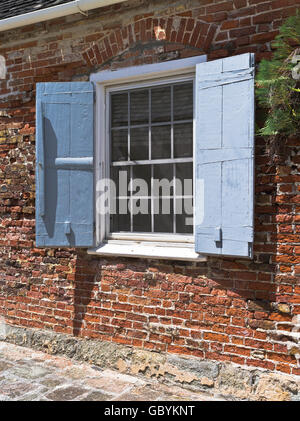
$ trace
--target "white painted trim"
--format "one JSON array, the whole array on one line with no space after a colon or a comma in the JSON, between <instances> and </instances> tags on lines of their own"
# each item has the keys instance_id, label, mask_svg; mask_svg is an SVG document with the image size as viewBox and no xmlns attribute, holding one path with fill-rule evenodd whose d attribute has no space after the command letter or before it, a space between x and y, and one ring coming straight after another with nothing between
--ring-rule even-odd
<instances>
[{"instance_id":1,"label":"white painted trim","mask_svg":"<svg viewBox=\"0 0 300 421\"><path fill-rule=\"evenodd\" d=\"M125 83L136 82L149 79L161 78L173 76L178 76L188 73L195 73L196 65L207 61L207 56L205 55L183 59L174 60L166 62L129 67L127 68L114 71L112 70L108 70L96 73L90 75L90 81L98 84L111 85Z\"/></svg>"},{"instance_id":2,"label":"white painted trim","mask_svg":"<svg viewBox=\"0 0 300 421\"><path fill-rule=\"evenodd\" d=\"M107 154L105 138L106 134L105 131L106 121L105 124L101 124L101 120L96 116L106 116L105 89L103 85L98 85L96 91L95 123L95 160L94 158L95 166L95 214L96 244L100 243L105 239L106 233L106 220L105 215L101 215L97 213L97 203L99 199L100 195L97 191L97 181L102 179L106 176L107 172L106 168L107 164Z\"/></svg>"},{"instance_id":3,"label":"white painted trim","mask_svg":"<svg viewBox=\"0 0 300 421\"><path fill-rule=\"evenodd\" d=\"M207 261L207 257L195 253L194 247L184 247L179 244L169 245L153 243L153 245L149 244L139 244L135 242L127 242L123 241L118 243L107 242L99 245L97 248L88 250L88 254L103 256L117 256L139 258L162 259L173 260L192 261L203 262Z\"/></svg>"},{"instance_id":4,"label":"white painted trim","mask_svg":"<svg viewBox=\"0 0 300 421\"><path fill-rule=\"evenodd\" d=\"M153 242L178 243L185 243L194 244L194 235L178 234L151 233L110 233L108 237L108 241L113 240L145 242Z\"/></svg>"},{"instance_id":5,"label":"white painted trim","mask_svg":"<svg viewBox=\"0 0 300 421\"><path fill-rule=\"evenodd\" d=\"M108 114L109 106L107 99L107 93L123 89L156 85L183 81L195 76L196 66L198 64L207 61L206 55L160 63L133 67L114 71L104 71L90 75L90 81L94 83L96 87L96 107L95 166L96 170L95 177L95 183L102 177L107 176L109 169L109 152L106 141L108 133L109 113ZM105 255L113 255L155 258L200 261L204 261L207 259L194 252L194 241L187 236L175 238L168 242L161 233L160 239L155 238L156 242L151 245L149 238L143 234L133 233L126 234L126 238L122 239L122 233L117 238L114 233L112 236L115 240L107 240L111 235L108 229L107 217L96 214L96 242L99 246L88 251L90 254ZM101 124L99 116L104 116L105 124ZM142 246L143 240L148 243ZM111 241L119 241L117 245ZM168 252L171 246L172 253ZM190 248L185 246L189 243ZM96 193L96 202L98 198ZM130 253L128 248L130 245Z\"/></svg>"},{"instance_id":6,"label":"white painted trim","mask_svg":"<svg viewBox=\"0 0 300 421\"><path fill-rule=\"evenodd\" d=\"M124 161L112 162L111 165L120 167L124 166L141 165L157 164L180 163L186 163L193 162L193 158L168 158L166 159L154 159L146 160L138 161L140 160L134 161ZM152 127L155 127L155 123L154 125L153 123ZM146 127L146 125L144 125L140 127ZM125 127L124 125L124 129L127 129L126 125Z\"/></svg>"}]
</instances>

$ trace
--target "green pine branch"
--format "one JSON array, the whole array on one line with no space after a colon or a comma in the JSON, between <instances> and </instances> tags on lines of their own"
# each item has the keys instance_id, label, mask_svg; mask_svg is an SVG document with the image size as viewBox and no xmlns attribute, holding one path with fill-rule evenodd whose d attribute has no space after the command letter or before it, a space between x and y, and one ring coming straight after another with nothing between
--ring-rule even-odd
<instances>
[{"instance_id":1,"label":"green pine branch","mask_svg":"<svg viewBox=\"0 0 300 421\"><path fill-rule=\"evenodd\" d=\"M300 82L293 77L293 70L297 64L292 62L293 57L295 54L299 55L299 64L300 62L300 13L299 10L295 16L289 17L279 29L279 33L272 44L275 49L272 60L262 60L259 66L259 70L256 77L256 93L259 105L268 111L263 126L258 130L258 134L265 136L271 136L294 135L300 133Z\"/></svg>"}]
</instances>

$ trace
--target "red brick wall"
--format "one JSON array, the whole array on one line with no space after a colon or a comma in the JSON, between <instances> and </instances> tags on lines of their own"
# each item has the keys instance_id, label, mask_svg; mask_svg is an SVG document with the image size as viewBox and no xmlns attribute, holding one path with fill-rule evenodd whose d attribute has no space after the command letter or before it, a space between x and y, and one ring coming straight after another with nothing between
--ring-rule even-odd
<instances>
[{"instance_id":1,"label":"red brick wall","mask_svg":"<svg viewBox=\"0 0 300 421\"><path fill-rule=\"evenodd\" d=\"M0 53L6 57L7 77L0 84L0 312L8 323L21 326L49 329L74 335L112 341L158 351L164 351L209 359L230 361L244 365L260 367L300 375L296 358L287 346L288 333L299 328L300 298L300 174L300 139L289 139L281 161L273 165L266 154L264 140L256 138L256 166L255 255L253 261L224 258L209 258L207 263L189 263L166 261L117 258L106 259L88 256L85 250L35 249L34 190L35 132L35 82L87 80L90 73L107 68L116 68L162 61L207 53L210 59L251 51L256 53L257 60L272 55L271 42L284 18L295 13L299 0L248 0L171 2L133 0L121 5L90 12L88 18L77 15L0 33Z\"/></svg>"}]
</instances>

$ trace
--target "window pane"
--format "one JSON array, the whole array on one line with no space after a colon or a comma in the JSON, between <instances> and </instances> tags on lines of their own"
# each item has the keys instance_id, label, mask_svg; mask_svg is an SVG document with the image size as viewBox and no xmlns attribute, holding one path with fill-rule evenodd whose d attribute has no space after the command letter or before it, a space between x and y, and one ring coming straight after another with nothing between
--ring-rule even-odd
<instances>
[{"instance_id":1,"label":"window pane","mask_svg":"<svg viewBox=\"0 0 300 421\"><path fill-rule=\"evenodd\" d=\"M173 233L173 199L165 198L160 198L158 199L154 199L154 209L158 209L155 211L160 213L154 215L154 232L159 233L159 232L163 233L165 232L169 233Z\"/></svg>"},{"instance_id":2,"label":"window pane","mask_svg":"<svg viewBox=\"0 0 300 421\"><path fill-rule=\"evenodd\" d=\"M112 150L112 161L121 161L128 160L128 131L127 129L125 130L111 130Z\"/></svg>"},{"instance_id":3,"label":"window pane","mask_svg":"<svg viewBox=\"0 0 300 421\"><path fill-rule=\"evenodd\" d=\"M146 128L137 128L131 129L130 134L130 160L145 160L149 159L149 131L148 127L144 127Z\"/></svg>"},{"instance_id":4,"label":"window pane","mask_svg":"<svg viewBox=\"0 0 300 421\"><path fill-rule=\"evenodd\" d=\"M114 127L123 126L127 126L128 124L128 96L127 92L122 94L113 94L111 97L111 126Z\"/></svg>"},{"instance_id":5,"label":"window pane","mask_svg":"<svg viewBox=\"0 0 300 421\"><path fill-rule=\"evenodd\" d=\"M150 199L133 199L132 207L133 209L133 232L151 232L151 203ZM138 214L137 211L141 211ZM146 214L142 212L147 212Z\"/></svg>"},{"instance_id":6,"label":"window pane","mask_svg":"<svg viewBox=\"0 0 300 421\"><path fill-rule=\"evenodd\" d=\"M143 90L141 91L130 92L130 115L131 125L144 124L149 124L149 90Z\"/></svg>"},{"instance_id":7,"label":"window pane","mask_svg":"<svg viewBox=\"0 0 300 421\"><path fill-rule=\"evenodd\" d=\"M176 164L176 178L181 184L181 193L180 191L176 191L176 195L192 195L193 193L193 164L194 163L191 162L187 163L182 163Z\"/></svg>"},{"instance_id":8,"label":"window pane","mask_svg":"<svg viewBox=\"0 0 300 421\"><path fill-rule=\"evenodd\" d=\"M187 123L183 124L174 124L174 158L187 157L193 157L193 127L192 123Z\"/></svg>"},{"instance_id":9,"label":"window pane","mask_svg":"<svg viewBox=\"0 0 300 421\"><path fill-rule=\"evenodd\" d=\"M111 167L111 178L114 183L115 187L115 204L116 214L111 214L111 231L119 232L120 231L130 231L130 214L128 208L129 198L123 198L119 199L119 196L125 196L129 195L128 189L128 185L130 178L130 168L126 166L122 167ZM111 203L113 200L113 189L111 192Z\"/></svg>"},{"instance_id":10,"label":"window pane","mask_svg":"<svg viewBox=\"0 0 300 421\"><path fill-rule=\"evenodd\" d=\"M173 98L174 115L173 120L182 120L193 119L193 83L189 83L174 85L174 100Z\"/></svg>"},{"instance_id":11,"label":"window pane","mask_svg":"<svg viewBox=\"0 0 300 421\"><path fill-rule=\"evenodd\" d=\"M173 164L164 164L160 165L154 165L154 190L153 195L156 196L166 196L173 195Z\"/></svg>"},{"instance_id":12,"label":"window pane","mask_svg":"<svg viewBox=\"0 0 300 421\"><path fill-rule=\"evenodd\" d=\"M167 87L156 88L151 90L151 114L153 123L162 122L169 122L171 119L171 86Z\"/></svg>"},{"instance_id":13,"label":"window pane","mask_svg":"<svg viewBox=\"0 0 300 421\"><path fill-rule=\"evenodd\" d=\"M176 231L177 233L181 233L192 234L193 232L193 209L192 211L193 199L191 198L185 198L183 199L176 199Z\"/></svg>"},{"instance_id":14,"label":"window pane","mask_svg":"<svg viewBox=\"0 0 300 421\"><path fill-rule=\"evenodd\" d=\"M112 167L111 170L111 179L113 183L111 194L115 193L116 195L117 200L119 196L125 197L130 196L130 193L128 187L130 180L130 168L126 166L127 167L123 166L119 167Z\"/></svg>"},{"instance_id":15,"label":"window pane","mask_svg":"<svg viewBox=\"0 0 300 421\"><path fill-rule=\"evenodd\" d=\"M112 214L111 217L111 229L109 229L113 232L122 232L120 231L130 232L130 214L128 210L129 203L129 199L124 198L118 199L120 198L117 198L116 203L116 214Z\"/></svg>"},{"instance_id":16,"label":"window pane","mask_svg":"<svg viewBox=\"0 0 300 421\"><path fill-rule=\"evenodd\" d=\"M166 126L159 126L157 127L153 126L152 128L151 151L151 159L158 159L171 158L171 125Z\"/></svg>"},{"instance_id":17,"label":"window pane","mask_svg":"<svg viewBox=\"0 0 300 421\"><path fill-rule=\"evenodd\" d=\"M151 166L149 165L136 165L138 166L133 166L133 179L137 180L137 179L141 180L138 184L136 180L136 187L134 190L133 195L144 196L151 196ZM143 186L143 185L145 185L145 191Z\"/></svg>"}]
</instances>

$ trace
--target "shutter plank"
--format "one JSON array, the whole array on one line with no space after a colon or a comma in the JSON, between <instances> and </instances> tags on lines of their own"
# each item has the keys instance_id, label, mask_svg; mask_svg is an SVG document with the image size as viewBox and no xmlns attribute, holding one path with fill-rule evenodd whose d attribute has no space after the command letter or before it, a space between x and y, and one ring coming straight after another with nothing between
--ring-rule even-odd
<instances>
[{"instance_id":1,"label":"shutter plank","mask_svg":"<svg viewBox=\"0 0 300 421\"><path fill-rule=\"evenodd\" d=\"M44 177L45 181L44 196L45 209L43 215L37 206L36 223L36 240L37 246L86 247L93 245L94 207L93 145L94 141L93 130L93 84L86 82L68 83L45 83L37 84L37 158L43 151L44 163ZM37 170L37 204L41 199L40 174ZM38 110L43 110L43 114Z\"/></svg>"},{"instance_id":2,"label":"shutter plank","mask_svg":"<svg viewBox=\"0 0 300 421\"><path fill-rule=\"evenodd\" d=\"M195 248L198 253L246 257L252 258L253 232L254 146L254 54L244 54L224 59L198 64L196 74L196 150L195 155L196 177L195 212Z\"/></svg>"}]
</instances>

